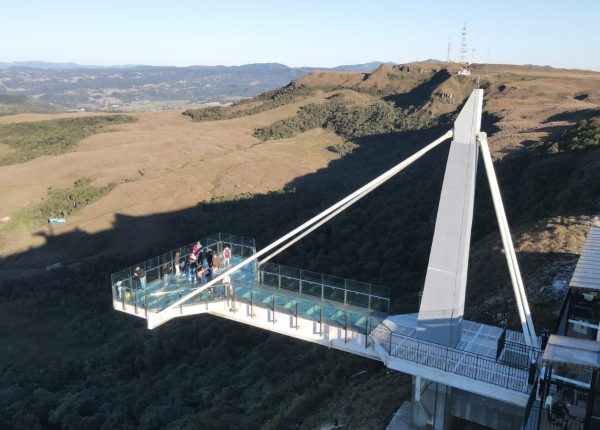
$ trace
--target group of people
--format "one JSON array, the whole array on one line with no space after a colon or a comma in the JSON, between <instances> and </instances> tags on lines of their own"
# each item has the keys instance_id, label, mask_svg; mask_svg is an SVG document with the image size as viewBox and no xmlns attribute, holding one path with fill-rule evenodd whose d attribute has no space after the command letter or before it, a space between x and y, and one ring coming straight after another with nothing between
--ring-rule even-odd
<instances>
[{"instance_id":1,"label":"group of people","mask_svg":"<svg viewBox=\"0 0 600 430\"><path fill-rule=\"evenodd\" d=\"M178 252L176 252L173 261L166 261L161 265L160 269L162 281L167 285L172 274L174 273L177 280L185 276L190 283L199 284L221 273L222 261L225 268L230 267L232 254L231 250L229 246L225 246L222 252L222 260L218 252L209 247L204 247L199 240L193 246L192 250L187 259ZM139 265L134 268L133 277L138 280L142 291L146 287L146 274L143 268Z\"/></svg>"}]
</instances>

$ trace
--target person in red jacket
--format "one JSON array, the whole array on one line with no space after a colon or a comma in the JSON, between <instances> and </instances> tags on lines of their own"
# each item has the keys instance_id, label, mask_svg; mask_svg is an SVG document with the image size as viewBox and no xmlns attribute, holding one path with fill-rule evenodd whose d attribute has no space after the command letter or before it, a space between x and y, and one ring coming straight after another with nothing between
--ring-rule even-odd
<instances>
[{"instance_id":1,"label":"person in red jacket","mask_svg":"<svg viewBox=\"0 0 600 430\"><path fill-rule=\"evenodd\" d=\"M230 250L229 246L225 246L225 247L223 250L223 256L224 266L225 268L229 268L230 264L231 254L231 248Z\"/></svg>"}]
</instances>

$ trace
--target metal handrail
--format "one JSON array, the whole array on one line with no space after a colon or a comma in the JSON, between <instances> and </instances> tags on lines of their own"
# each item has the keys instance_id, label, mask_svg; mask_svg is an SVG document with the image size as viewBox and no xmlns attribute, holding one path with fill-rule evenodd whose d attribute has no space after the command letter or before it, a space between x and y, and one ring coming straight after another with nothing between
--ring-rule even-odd
<instances>
[{"instance_id":1,"label":"metal handrail","mask_svg":"<svg viewBox=\"0 0 600 430\"><path fill-rule=\"evenodd\" d=\"M408 360L417 363L499 386L524 393L529 393L529 387L527 383L528 373L526 369L499 362L489 357L478 354L425 341L393 332L382 323L372 329L371 336L375 338L390 356Z\"/></svg>"}]
</instances>

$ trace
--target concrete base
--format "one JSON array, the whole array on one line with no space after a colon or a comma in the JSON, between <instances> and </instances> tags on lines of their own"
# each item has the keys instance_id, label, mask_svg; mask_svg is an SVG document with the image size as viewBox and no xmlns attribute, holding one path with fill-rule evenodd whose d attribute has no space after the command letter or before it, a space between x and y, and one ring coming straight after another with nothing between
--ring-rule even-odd
<instances>
[{"instance_id":1,"label":"concrete base","mask_svg":"<svg viewBox=\"0 0 600 430\"><path fill-rule=\"evenodd\" d=\"M416 376L413 379L412 408L411 421L413 426L418 429L448 430L450 421L449 416L449 407L451 388L443 384L435 382Z\"/></svg>"},{"instance_id":2,"label":"concrete base","mask_svg":"<svg viewBox=\"0 0 600 430\"><path fill-rule=\"evenodd\" d=\"M410 401L405 401L397 411L394 415L392 419L386 428L386 430L416 430L411 423L412 405Z\"/></svg>"},{"instance_id":3,"label":"concrete base","mask_svg":"<svg viewBox=\"0 0 600 430\"><path fill-rule=\"evenodd\" d=\"M525 409L517 406L457 389L453 389L450 410L450 415L456 417L497 430L513 430L522 428L525 413Z\"/></svg>"},{"instance_id":4,"label":"concrete base","mask_svg":"<svg viewBox=\"0 0 600 430\"><path fill-rule=\"evenodd\" d=\"M457 427L456 418L496 430L514 430L522 427L525 409L518 406L454 388L419 377L413 377L412 401L403 403L390 422L387 428L389 430L449 430Z\"/></svg>"}]
</instances>

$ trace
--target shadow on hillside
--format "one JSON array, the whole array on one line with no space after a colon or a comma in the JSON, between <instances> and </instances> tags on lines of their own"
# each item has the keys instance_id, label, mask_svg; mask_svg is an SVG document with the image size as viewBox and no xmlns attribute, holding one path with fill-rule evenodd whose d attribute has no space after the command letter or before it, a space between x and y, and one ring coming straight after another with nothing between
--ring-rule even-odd
<instances>
[{"instance_id":1,"label":"shadow on hillside","mask_svg":"<svg viewBox=\"0 0 600 430\"><path fill-rule=\"evenodd\" d=\"M236 200L200 203L196 206L172 212L135 217L116 213L112 229L95 233L77 231L61 234L44 234L45 245L0 259L0 276L5 279L31 273L31 268L42 272L39 282L61 276L60 271L44 272L46 265L58 262L87 272L86 276L101 277L106 284L111 273L209 234L222 231L256 238L258 250L318 213L442 134L446 128L439 127L420 131L368 136L357 140L358 147L353 153L332 162L328 167L293 180L280 192L243 197ZM387 286L396 294L412 293L422 288L429 254L449 143L445 143L320 229L277 257L277 262L305 269ZM551 216L589 214L600 193L600 180L596 174L600 161L600 150L584 154L556 154L532 159L527 156L507 157L496 166L511 226L523 224ZM479 170L472 244L496 229L495 219L482 169ZM12 291L4 291L5 297L12 296ZM8 281L2 284L12 290Z\"/></svg>"},{"instance_id":2,"label":"shadow on hillside","mask_svg":"<svg viewBox=\"0 0 600 430\"><path fill-rule=\"evenodd\" d=\"M46 239L43 246L16 254L0 260L0 273L4 272L4 279L17 272L21 275L28 269L44 269L46 265L60 262L64 266L83 264L93 270L97 258L106 257L114 261L114 271L212 233L222 231L256 238L259 249L327 207L441 135L446 129L435 129L364 137L357 141L359 146L353 153L330 163L328 167L293 180L280 192L241 197L237 200L200 203L196 206L172 212L136 217L116 213L112 229L95 233L77 230L63 234L39 233ZM387 276L378 276L382 265L376 261L378 248L390 246L389 239L399 238L395 228L402 230L420 251L409 255L409 250L396 257L390 258L390 263L406 255L411 271L425 268L429 244L419 245L423 237L430 241L448 143L428 155L333 221L285 253L286 262L307 269L366 280L375 279L381 283L394 281ZM44 274L51 276L61 270ZM344 257L339 261L334 254Z\"/></svg>"},{"instance_id":3,"label":"shadow on hillside","mask_svg":"<svg viewBox=\"0 0 600 430\"><path fill-rule=\"evenodd\" d=\"M406 93L395 94L384 97L384 101L390 101L394 103L396 107L405 109L411 106L418 108L420 108L429 101L434 90L451 76L447 69L442 69L434 74L431 78Z\"/></svg>"},{"instance_id":4,"label":"shadow on hillside","mask_svg":"<svg viewBox=\"0 0 600 430\"><path fill-rule=\"evenodd\" d=\"M558 121L565 121L573 123L577 122L581 120L586 120L596 116L600 116L600 109L596 108L590 108L586 109L567 112L563 112L553 115L543 122L548 123Z\"/></svg>"}]
</instances>

